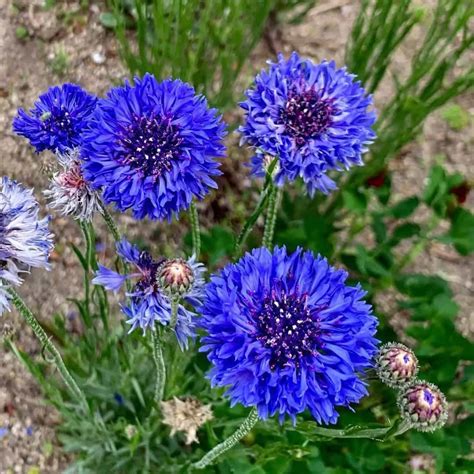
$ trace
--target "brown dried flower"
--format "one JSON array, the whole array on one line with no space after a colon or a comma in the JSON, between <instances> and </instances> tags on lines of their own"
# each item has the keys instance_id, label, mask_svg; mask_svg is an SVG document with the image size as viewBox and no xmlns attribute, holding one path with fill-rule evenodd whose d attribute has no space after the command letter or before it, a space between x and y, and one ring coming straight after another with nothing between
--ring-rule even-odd
<instances>
[{"instance_id":1,"label":"brown dried flower","mask_svg":"<svg viewBox=\"0 0 474 474\"><path fill-rule=\"evenodd\" d=\"M172 437L178 431L185 433L185 443L188 445L194 442L198 442L197 435L197 431L205 422L210 421L213 417L210 405L203 405L199 400L192 398L186 398L183 400L175 397L171 400L161 402L161 406L163 417L163 423L171 427L171 433Z\"/></svg>"}]
</instances>

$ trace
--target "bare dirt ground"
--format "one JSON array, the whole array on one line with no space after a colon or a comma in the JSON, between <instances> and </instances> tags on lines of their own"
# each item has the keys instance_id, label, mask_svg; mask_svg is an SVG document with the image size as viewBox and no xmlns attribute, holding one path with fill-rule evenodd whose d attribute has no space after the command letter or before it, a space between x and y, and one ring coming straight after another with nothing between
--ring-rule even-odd
<instances>
[{"instance_id":1,"label":"bare dirt ground","mask_svg":"<svg viewBox=\"0 0 474 474\"><path fill-rule=\"evenodd\" d=\"M52 85L68 81L78 83L99 96L126 76L126 72L119 60L113 35L105 30L99 22L99 13L105 9L102 2L89 2L90 7L81 9L79 2L57 1L55 7L45 11L42 0L0 0L0 175L8 175L34 188L38 197L47 180L42 173L42 161L21 138L15 137L10 128L18 106L30 107L39 94ZM55 439L54 428L58 416L41 401L39 390L30 376L11 354L1 347L0 355L0 473L60 473L67 464L67 457L62 454ZM426 122L423 136L406 150L402 158L393 161L395 193L400 196L410 195L422 185L430 164L436 155L444 153L448 167L473 179L471 163L474 149L472 127L458 132L452 131L437 113ZM67 300L81 289L81 273L68 246L72 242L80 245L80 237L74 222L56 217L52 224L57 243L51 272L33 272L20 291L34 310L44 318L58 311L66 314L73 309ZM286 53L296 50L314 59L333 58L342 65L343 51L357 7L357 1L322 2L311 11L302 24L282 27L282 36L276 41L277 47ZM461 309L460 325L465 333L472 334L474 330L474 258L462 258L447 247L438 244L429 248L413 267L419 272L439 274L450 282ZM16 331L16 344L31 354L38 354L40 349L15 312L3 316L0 327L8 325ZM169 245L159 227L140 226L127 216L120 216L120 224L131 234L145 239L153 238L156 245ZM253 54L247 73L249 77L263 66L270 54L267 45L262 43ZM404 68L412 52L408 43L397 57L395 67ZM474 111L474 95L466 95L456 100L473 115ZM396 303L393 295L386 295L386 310L396 313ZM376 97L378 104L383 103L388 85ZM466 206L473 208L474 200L472 192ZM246 172L237 164L232 166L240 170L243 181ZM179 226L174 225L170 232L179 232Z\"/></svg>"}]
</instances>

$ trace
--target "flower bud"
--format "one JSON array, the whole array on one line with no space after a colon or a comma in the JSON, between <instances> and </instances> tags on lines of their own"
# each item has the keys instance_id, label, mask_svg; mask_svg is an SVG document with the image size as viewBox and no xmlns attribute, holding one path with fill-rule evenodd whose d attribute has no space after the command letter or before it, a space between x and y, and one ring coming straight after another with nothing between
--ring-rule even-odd
<instances>
[{"instance_id":1,"label":"flower bud","mask_svg":"<svg viewBox=\"0 0 474 474\"><path fill-rule=\"evenodd\" d=\"M418 380L408 386L399 393L398 402L402 418L410 423L412 427L419 431L430 432L441 428L445 423L448 417L447 402L444 395L436 385L423 381Z\"/></svg>"},{"instance_id":2,"label":"flower bud","mask_svg":"<svg viewBox=\"0 0 474 474\"><path fill-rule=\"evenodd\" d=\"M382 346L376 360L376 372L381 381L392 388L401 388L409 384L418 373L418 361L413 351L402 344L394 342L390 342Z\"/></svg>"},{"instance_id":3,"label":"flower bud","mask_svg":"<svg viewBox=\"0 0 474 474\"><path fill-rule=\"evenodd\" d=\"M195 275L192 266L186 261L183 259L177 258L167 260L159 267L157 274L157 279L161 289L171 295L182 295L191 290L195 280Z\"/></svg>"}]
</instances>

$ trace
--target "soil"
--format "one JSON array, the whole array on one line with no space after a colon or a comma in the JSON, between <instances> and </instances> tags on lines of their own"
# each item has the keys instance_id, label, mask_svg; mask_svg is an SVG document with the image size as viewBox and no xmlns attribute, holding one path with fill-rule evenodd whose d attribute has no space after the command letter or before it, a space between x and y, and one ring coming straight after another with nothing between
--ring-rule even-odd
<instances>
[{"instance_id":1,"label":"soil","mask_svg":"<svg viewBox=\"0 0 474 474\"><path fill-rule=\"evenodd\" d=\"M121 63L113 35L100 24L99 16L105 9L103 2L89 1L89 7L81 7L80 2L65 1L47 2L40 0L0 0L0 169L0 175L7 175L35 188L35 194L41 201L41 190L48 183L43 171L45 158L35 155L24 139L15 136L10 128L18 107L29 108L40 93L52 85L64 82L79 83L94 94L103 95L112 83L119 83L127 74ZM68 465L68 458L61 451L56 440L54 427L58 420L54 411L41 400L40 391L28 373L11 352L1 347L0 352L0 473L60 473ZM472 180L471 159L473 155L473 119L469 128L458 131L451 130L438 112L425 123L423 135L406 149L400 158L391 162L395 172L394 189L398 197L409 196L423 184L430 165L437 155L445 155L448 169L460 172ZM52 223L56 242L52 272L32 271L20 292L34 311L43 317L59 312L66 314L74 309L67 299L80 292L82 275L69 244L81 245L81 237L74 222L57 216ZM343 61L343 52L357 8L357 2L333 0L319 3L300 24L282 26L279 36L272 33L273 47L286 53L296 50L313 59L333 58L341 65ZM410 269L427 274L438 274L450 282L461 311L459 325L465 334L472 335L474 331L474 257L461 257L447 246L437 244L429 247ZM128 216L121 215L118 222L131 235L153 243L164 251L176 247L165 236L182 234L180 225L139 225ZM14 330L16 345L30 354L39 356L39 347L15 311L4 315L0 321L0 330ZM244 79L250 78L254 72L265 66L265 62L272 54L267 42L262 42L252 54ZM225 186L250 186L246 169L238 162L232 162L227 168L238 174L239 180L229 174ZM403 70L412 55L415 34L397 56L394 67ZM385 312L397 315L395 294L385 294L382 299ZM474 116L474 95L466 94L455 101ZM383 104L391 85L384 83L376 97L376 104ZM226 203L213 202L212 206L216 213L226 208ZM474 209L474 198L472 192L465 205ZM403 318L395 318L395 323L403 327ZM44 3L53 3L52 7L44 9Z\"/></svg>"}]
</instances>

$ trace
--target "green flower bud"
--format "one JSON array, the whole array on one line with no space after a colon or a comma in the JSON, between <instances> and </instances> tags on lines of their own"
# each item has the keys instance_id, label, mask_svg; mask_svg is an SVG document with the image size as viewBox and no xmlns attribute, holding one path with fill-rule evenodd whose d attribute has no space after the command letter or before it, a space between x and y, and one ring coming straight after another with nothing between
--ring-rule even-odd
<instances>
[{"instance_id":1,"label":"green flower bud","mask_svg":"<svg viewBox=\"0 0 474 474\"><path fill-rule=\"evenodd\" d=\"M402 344L394 342L390 342L381 346L380 351L376 359L376 372L381 381L392 388L402 388L411 382L418 373L418 361L413 351Z\"/></svg>"},{"instance_id":2,"label":"green flower bud","mask_svg":"<svg viewBox=\"0 0 474 474\"><path fill-rule=\"evenodd\" d=\"M179 258L166 260L160 267L157 273L157 281L163 291L171 295L177 296L182 295L189 291L193 285L195 277L193 269L189 263L183 259Z\"/></svg>"},{"instance_id":3,"label":"green flower bud","mask_svg":"<svg viewBox=\"0 0 474 474\"><path fill-rule=\"evenodd\" d=\"M448 416L447 403L444 395L436 385L423 381L418 380L408 386L399 393L398 402L402 418L410 423L412 427L419 431L428 432L434 431L442 427L446 422Z\"/></svg>"}]
</instances>

